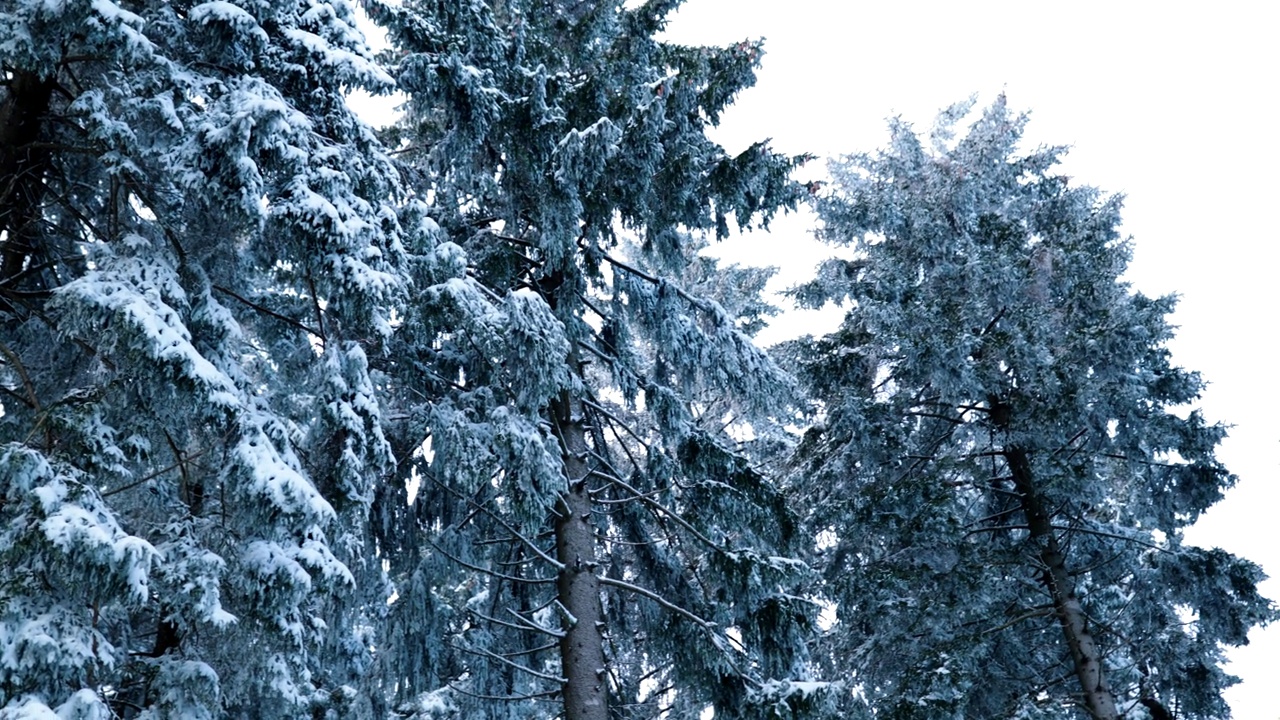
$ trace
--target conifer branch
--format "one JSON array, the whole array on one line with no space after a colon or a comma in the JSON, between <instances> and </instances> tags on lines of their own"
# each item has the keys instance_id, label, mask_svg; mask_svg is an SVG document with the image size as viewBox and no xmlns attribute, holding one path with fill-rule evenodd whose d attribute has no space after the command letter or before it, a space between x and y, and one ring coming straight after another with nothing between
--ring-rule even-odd
<instances>
[{"instance_id":1,"label":"conifer branch","mask_svg":"<svg viewBox=\"0 0 1280 720\"><path fill-rule=\"evenodd\" d=\"M465 568L502 580L515 583L532 584L554 584L557 580L553 578L530 577L532 578L515 576L502 573L470 563L457 557L445 550L433 540L429 538L425 541L435 550L451 561Z\"/></svg>"},{"instance_id":2,"label":"conifer branch","mask_svg":"<svg viewBox=\"0 0 1280 720\"><path fill-rule=\"evenodd\" d=\"M225 287L218 285L211 285L212 289L227 295L247 306L276 319L319 339L324 339L321 333L292 318L272 310L258 303L252 301Z\"/></svg>"},{"instance_id":3,"label":"conifer branch","mask_svg":"<svg viewBox=\"0 0 1280 720\"><path fill-rule=\"evenodd\" d=\"M1055 617L1055 609L1051 606L1046 606L1023 613L996 627L987 629L982 631L980 635L985 635L994 634L1025 621L1039 617Z\"/></svg>"},{"instance_id":4,"label":"conifer branch","mask_svg":"<svg viewBox=\"0 0 1280 720\"><path fill-rule=\"evenodd\" d=\"M596 412L600 413L607 419L614 423L639 443L643 446L647 448L649 445L648 441L642 438L628 425L621 420L609 410L592 399L588 398L584 398L582 402Z\"/></svg>"},{"instance_id":5,"label":"conifer branch","mask_svg":"<svg viewBox=\"0 0 1280 720\"><path fill-rule=\"evenodd\" d=\"M445 685L451 690L472 698L489 701L516 702L557 698L560 694L560 690L551 690L539 693L532 693L528 694L500 696L476 693L464 689L450 682Z\"/></svg>"},{"instance_id":6,"label":"conifer branch","mask_svg":"<svg viewBox=\"0 0 1280 720\"><path fill-rule=\"evenodd\" d=\"M611 481L630 493L634 497L679 525L701 542L718 553L727 553L726 548L708 538L678 514L661 503L648 496L620 478L614 477Z\"/></svg>"},{"instance_id":7,"label":"conifer branch","mask_svg":"<svg viewBox=\"0 0 1280 720\"><path fill-rule=\"evenodd\" d=\"M485 621L496 625L523 632L531 631L539 632L558 639L564 637L563 633L549 629L528 621L513 610L509 608L503 608L508 612L512 614L523 622L520 624L510 622L485 614L473 609L469 610L471 614Z\"/></svg>"},{"instance_id":8,"label":"conifer branch","mask_svg":"<svg viewBox=\"0 0 1280 720\"><path fill-rule=\"evenodd\" d=\"M496 521L516 539L526 546L540 559L546 562L559 571L565 569L563 564L539 548L534 541L526 537L496 513L469 497L442 482L429 470L422 470L422 475L428 478L437 486L472 506L477 511L482 512L487 516Z\"/></svg>"},{"instance_id":9,"label":"conifer branch","mask_svg":"<svg viewBox=\"0 0 1280 720\"><path fill-rule=\"evenodd\" d=\"M504 608L507 612L520 621L523 625L524 629L536 631L558 639L565 637L565 632L546 627L535 621L529 619L523 616L516 611L510 608ZM558 599L554 598L547 605L558 603Z\"/></svg>"},{"instance_id":10,"label":"conifer branch","mask_svg":"<svg viewBox=\"0 0 1280 720\"><path fill-rule=\"evenodd\" d=\"M711 312L712 308L705 301L690 294L674 284L658 278L622 261L616 259L606 253L600 253L600 257L614 266L659 288L669 288L679 296L696 308L705 312Z\"/></svg>"},{"instance_id":11,"label":"conifer branch","mask_svg":"<svg viewBox=\"0 0 1280 720\"><path fill-rule=\"evenodd\" d=\"M468 648L460 645L452 644L451 647L462 652L492 659L514 669L524 672L540 679L559 684L564 684L569 681L565 678L551 675L534 670L499 654L485 649Z\"/></svg>"},{"instance_id":12,"label":"conifer branch","mask_svg":"<svg viewBox=\"0 0 1280 720\"><path fill-rule=\"evenodd\" d=\"M28 399L27 403L30 408L37 412L41 412L41 407L32 382L24 364L18 354L6 344L0 341L0 353L3 353L18 374L27 393Z\"/></svg>"},{"instance_id":13,"label":"conifer branch","mask_svg":"<svg viewBox=\"0 0 1280 720\"><path fill-rule=\"evenodd\" d=\"M155 471L135 481L119 487L106 491L100 493L100 497L105 498L137 487L166 473L176 469L184 468L187 463L202 456L208 452L206 448L185 456L179 456L175 462L161 469Z\"/></svg>"},{"instance_id":14,"label":"conifer branch","mask_svg":"<svg viewBox=\"0 0 1280 720\"><path fill-rule=\"evenodd\" d=\"M749 684L758 687L761 683L743 672L724 647L724 643L734 644L717 630L717 625L676 604L669 601L657 593L637 585L605 576L599 576L600 584L618 588L644 597L693 623L706 632L711 639L713 644L723 653L725 662L733 669L736 674Z\"/></svg>"}]
</instances>

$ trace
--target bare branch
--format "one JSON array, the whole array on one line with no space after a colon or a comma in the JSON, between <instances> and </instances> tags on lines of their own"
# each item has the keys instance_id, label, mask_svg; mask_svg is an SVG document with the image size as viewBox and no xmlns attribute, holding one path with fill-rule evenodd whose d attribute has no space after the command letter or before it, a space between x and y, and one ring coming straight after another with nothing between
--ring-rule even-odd
<instances>
[{"instance_id":1,"label":"bare branch","mask_svg":"<svg viewBox=\"0 0 1280 720\"><path fill-rule=\"evenodd\" d=\"M556 578L545 578L535 577L527 578L504 574L465 561L453 555L441 547L431 539L427 539L427 544L453 562L466 568L500 579L515 583L538 584L551 584L556 582Z\"/></svg>"},{"instance_id":2,"label":"bare branch","mask_svg":"<svg viewBox=\"0 0 1280 720\"><path fill-rule=\"evenodd\" d=\"M38 413L42 410L35 392L33 384L25 367L17 353L4 343L0 341L0 352L6 356L17 372L22 381L29 398L29 406Z\"/></svg>"},{"instance_id":3,"label":"bare branch","mask_svg":"<svg viewBox=\"0 0 1280 720\"><path fill-rule=\"evenodd\" d=\"M488 650L469 648L458 645L450 645L455 649L467 653L496 660L514 669L522 671L540 679L560 684L564 684L568 682L566 678L554 676L534 670L511 660L499 654Z\"/></svg>"},{"instance_id":4,"label":"bare branch","mask_svg":"<svg viewBox=\"0 0 1280 720\"><path fill-rule=\"evenodd\" d=\"M262 305L249 300L229 289L218 285L213 285L212 288L235 299L251 308L277 319L316 338L323 339L323 335L319 332L294 319L274 311Z\"/></svg>"},{"instance_id":5,"label":"bare branch","mask_svg":"<svg viewBox=\"0 0 1280 720\"><path fill-rule=\"evenodd\" d=\"M475 610L470 610L470 613L487 622L503 627L520 631L533 631L542 633L558 639L563 637L563 633L551 630L529 621L514 611L509 608L503 608L508 612L514 615L523 623L517 624L505 621L485 614Z\"/></svg>"},{"instance_id":6,"label":"bare branch","mask_svg":"<svg viewBox=\"0 0 1280 720\"><path fill-rule=\"evenodd\" d=\"M559 689L542 692L521 695L499 696L475 693L465 690L458 686L451 683L446 683L446 687L463 695L477 699L493 701L515 701L537 700L557 697L560 693Z\"/></svg>"},{"instance_id":7,"label":"bare branch","mask_svg":"<svg viewBox=\"0 0 1280 720\"><path fill-rule=\"evenodd\" d=\"M540 559L550 564L558 571L564 570L565 565L543 551L530 539L526 537L498 515L473 499L462 494L455 489L448 486L439 480L429 471L423 469L422 474L427 477L440 488L471 505L477 510L484 513L497 522L515 538L526 546Z\"/></svg>"},{"instance_id":8,"label":"bare branch","mask_svg":"<svg viewBox=\"0 0 1280 720\"><path fill-rule=\"evenodd\" d=\"M704 619L684 608L671 602L660 595L643 587L605 576L599 576L600 584L618 588L644 597L688 620L706 632L716 647L724 654L726 663L741 677L750 684L759 687L759 682L744 673L733 660L726 646L738 647L719 631L715 623Z\"/></svg>"},{"instance_id":9,"label":"bare branch","mask_svg":"<svg viewBox=\"0 0 1280 720\"><path fill-rule=\"evenodd\" d=\"M179 456L176 462L164 468L155 471L135 481L114 489L100 493L100 496L104 498L132 489L175 469L185 468L186 464L195 459L200 457L208 452L206 448L185 456Z\"/></svg>"}]
</instances>

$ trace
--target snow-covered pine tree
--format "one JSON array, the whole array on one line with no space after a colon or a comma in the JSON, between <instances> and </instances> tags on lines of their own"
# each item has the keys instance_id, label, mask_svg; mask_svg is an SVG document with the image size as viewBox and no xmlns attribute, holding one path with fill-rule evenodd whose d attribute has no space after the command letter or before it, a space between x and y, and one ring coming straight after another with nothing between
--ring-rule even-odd
<instances>
[{"instance_id":1,"label":"snow-covered pine tree","mask_svg":"<svg viewBox=\"0 0 1280 720\"><path fill-rule=\"evenodd\" d=\"M822 654L832 670L850 673L863 698L884 718L1062 718L1175 717L1189 720L1227 716L1220 692L1233 681L1222 669L1224 647L1245 644L1249 629L1274 617L1272 607L1255 589L1263 574L1254 564L1223 552L1183 545L1182 533L1234 480L1213 454L1225 431L1190 408L1203 384L1197 375L1173 366L1166 348L1174 299L1144 297L1121 281L1130 246L1118 234L1120 201L1053 173L1062 149L1044 148L1023 154L1016 149L1026 117L1010 113L1002 97L957 142L952 138L972 103L945 111L929 146L902 122L894 122L889 148L834 164L835 189L819 203L825 239L852 248L852 259L831 261L796 295L806 303L847 302L849 310L838 332L792 345L787 352L825 413L803 443L796 462L838 621Z\"/></svg>"},{"instance_id":2,"label":"snow-covered pine tree","mask_svg":"<svg viewBox=\"0 0 1280 720\"><path fill-rule=\"evenodd\" d=\"M385 361L378 364L403 422L390 435L404 474L419 482L412 506L404 488L388 486L377 500L374 524L398 592L381 646L387 689L396 691L398 711L429 718L454 711L477 717L693 717L712 705L720 718L768 711L804 672L799 638L812 607L792 589L806 573L787 557L798 535L778 493L755 469L728 426L762 432L786 406L792 387L744 333L759 320L759 307L740 297L732 309L693 291L707 269L694 236L767 218L798 196L787 176L796 162L758 145L732 157L704 135L734 94L751 83L760 48L753 42L722 48L680 47L653 39L676 2L510 1L371 5L370 14L390 31L407 102L405 120L389 135L421 204L411 252L417 289Z\"/></svg>"},{"instance_id":3,"label":"snow-covered pine tree","mask_svg":"<svg viewBox=\"0 0 1280 720\"><path fill-rule=\"evenodd\" d=\"M395 172L376 139L344 106L345 88L390 86L353 27L353 8L343 0L271 2L14 1L0 9L0 398L0 717L81 718L351 717L355 694L349 686L371 655L353 595L354 578L381 574L362 529L377 475L390 459L365 355L392 331L393 305L403 286L397 217L389 205Z\"/></svg>"}]
</instances>

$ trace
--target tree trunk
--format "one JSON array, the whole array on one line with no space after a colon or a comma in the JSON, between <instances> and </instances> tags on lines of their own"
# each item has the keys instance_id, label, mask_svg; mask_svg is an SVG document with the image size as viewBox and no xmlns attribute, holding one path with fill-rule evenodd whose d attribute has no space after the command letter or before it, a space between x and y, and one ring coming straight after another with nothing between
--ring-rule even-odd
<instances>
[{"instance_id":1,"label":"tree trunk","mask_svg":"<svg viewBox=\"0 0 1280 720\"><path fill-rule=\"evenodd\" d=\"M563 678L567 679L563 689L565 720L608 720L608 713L601 594L595 550L596 545L591 519L591 500L587 485L589 472L587 434L581 401L565 393L554 408L564 457L564 465L568 486L557 507L559 514L555 524L557 558L564 566L558 578L559 601L568 615L560 645Z\"/></svg>"},{"instance_id":2,"label":"tree trunk","mask_svg":"<svg viewBox=\"0 0 1280 720\"><path fill-rule=\"evenodd\" d=\"M10 81L0 106L0 232L6 234L0 246L0 285L10 280L21 272L27 257L35 251L30 225L39 217L48 151L36 147L45 118L48 114L54 83L51 78L42 78L30 72L16 71Z\"/></svg>"},{"instance_id":3,"label":"tree trunk","mask_svg":"<svg viewBox=\"0 0 1280 720\"><path fill-rule=\"evenodd\" d=\"M1087 618L1067 568L1065 556L1052 527L1051 520L1036 489L1030 463L1024 450L1016 446L1005 449L1004 455L1010 469L1032 539L1040 548L1040 559L1045 568L1043 580L1049 591L1072 657L1073 666L1083 692L1084 705L1094 720L1118 720L1119 716L1114 698L1106 682L1100 651L1088 627Z\"/></svg>"}]
</instances>

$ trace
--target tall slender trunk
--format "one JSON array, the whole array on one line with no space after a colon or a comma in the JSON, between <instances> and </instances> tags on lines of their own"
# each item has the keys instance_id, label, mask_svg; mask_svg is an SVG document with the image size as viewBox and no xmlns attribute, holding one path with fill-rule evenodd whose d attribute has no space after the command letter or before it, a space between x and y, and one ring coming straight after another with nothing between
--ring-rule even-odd
<instances>
[{"instance_id":1,"label":"tall slender trunk","mask_svg":"<svg viewBox=\"0 0 1280 720\"><path fill-rule=\"evenodd\" d=\"M608 720L607 688L605 668L601 585L597 574L596 545L591 519L591 501L587 482L590 470L588 459L587 429L581 401L565 392L554 408L561 442L568 487L558 504L555 531L557 559L565 566L558 578L558 599L568 615L564 637L560 641L562 672L566 681L563 690L565 720Z\"/></svg>"},{"instance_id":2,"label":"tall slender trunk","mask_svg":"<svg viewBox=\"0 0 1280 720\"><path fill-rule=\"evenodd\" d=\"M40 212L40 204L44 191L44 175L49 156L48 150L36 146L50 105L54 84L52 78L43 78L29 72L15 71L0 103L0 232L6 233L0 248L0 283L10 280L21 272L27 257L35 251L32 227Z\"/></svg>"},{"instance_id":3,"label":"tall slender trunk","mask_svg":"<svg viewBox=\"0 0 1280 720\"><path fill-rule=\"evenodd\" d=\"M1009 466L1033 542L1039 543L1041 561L1045 568L1044 581L1049 591L1072 657L1073 666L1083 694L1085 708L1095 720L1118 720L1119 716L1114 698L1106 681L1100 651L1088 627L1088 620L1067 568L1066 558L1051 525L1051 519L1040 498L1027 454L1022 448L1012 446L1005 449L1004 456Z\"/></svg>"}]
</instances>

